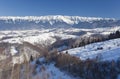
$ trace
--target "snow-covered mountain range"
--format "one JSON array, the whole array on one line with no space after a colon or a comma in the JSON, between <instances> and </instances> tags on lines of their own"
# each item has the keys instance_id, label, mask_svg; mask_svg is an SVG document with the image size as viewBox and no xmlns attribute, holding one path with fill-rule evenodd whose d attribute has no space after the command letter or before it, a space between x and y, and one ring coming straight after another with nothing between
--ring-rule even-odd
<instances>
[{"instance_id":1,"label":"snow-covered mountain range","mask_svg":"<svg viewBox=\"0 0 120 79\"><path fill-rule=\"evenodd\" d=\"M91 17L87 17L73 16L67 16L57 15L55 16L27 16L23 17L17 16L2 16L1 15L0 20L3 20L10 21L10 20L14 22L17 21L25 20L26 21L35 21L35 23L39 23L41 21L45 22L49 22L51 25L58 21L67 23L68 24L72 24L70 25L75 24L77 24L79 21L84 22L101 21L99 20L116 20L112 18L113 19L109 18L101 18Z\"/></svg>"},{"instance_id":2,"label":"snow-covered mountain range","mask_svg":"<svg viewBox=\"0 0 120 79\"><path fill-rule=\"evenodd\" d=\"M88 17L72 16L71 16L53 15L55 16L51 15L48 15L50 16L23 16L25 17L21 16L1 16L0 19L0 30L14 30L29 29L34 29L49 28L60 28L58 27L67 28L71 27L78 28L91 28L110 27L119 26L120 24L120 20L117 20L113 18L108 18L92 17Z\"/></svg>"}]
</instances>

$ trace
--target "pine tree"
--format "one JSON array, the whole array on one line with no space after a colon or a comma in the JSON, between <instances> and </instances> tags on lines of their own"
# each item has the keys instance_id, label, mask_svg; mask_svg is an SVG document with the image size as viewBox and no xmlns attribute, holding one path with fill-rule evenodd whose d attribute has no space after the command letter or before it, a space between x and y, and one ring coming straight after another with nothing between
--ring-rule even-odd
<instances>
[{"instance_id":1,"label":"pine tree","mask_svg":"<svg viewBox=\"0 0 120 79\"><path fill-rule=\"evenodd\" d=\"M30 61L33 61L33 56L31 54L30 58Z\"/></svg>"}]
</instances>

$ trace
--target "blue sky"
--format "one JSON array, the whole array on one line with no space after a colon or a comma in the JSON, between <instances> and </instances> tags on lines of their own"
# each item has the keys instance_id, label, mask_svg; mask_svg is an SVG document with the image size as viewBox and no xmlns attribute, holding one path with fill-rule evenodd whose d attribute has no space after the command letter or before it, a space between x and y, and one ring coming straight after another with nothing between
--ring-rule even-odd
<instances>
[{"instance_id":1,"label":"blue sky","mask_svg":"<svg viewBox=\"0 0 120 79\"><path fill-rule=\"evenodd\" d=\"M120 20L120 0L0 0L0 16L33 16L50 15L71 15L86 16L103 17L108 17L119 18Z\"/></svg>"}]
</instances>

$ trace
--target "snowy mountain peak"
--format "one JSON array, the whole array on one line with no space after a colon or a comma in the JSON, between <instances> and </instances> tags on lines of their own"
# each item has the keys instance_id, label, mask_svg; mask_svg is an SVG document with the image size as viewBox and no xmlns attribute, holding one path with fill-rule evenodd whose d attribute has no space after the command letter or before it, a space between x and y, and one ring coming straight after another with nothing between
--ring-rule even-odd
<instances>
[{"instance_id":1,"label":"snowy mountain peak","mask_svg":"<svg viewBox=\"0 0 120 79\"><path fill-rule=\"evenodd\" d=\"M19 21L23 20L28 21L35 21L35 23L43 22L45 22L43 23L48 22L52 25L56 22L64 22L71 25L76 24L78 24L80 22L89 22L103 20L116 20L112 18L101 18L97 17L99 18L93 17L87 17L73 16L66 16L58 15L52 16L54 15L50 15L48 16L2 16L1 15L0 20L5 20L6 22L11 21L16 22L14 21Z\"/></svg>"}]
</instances>

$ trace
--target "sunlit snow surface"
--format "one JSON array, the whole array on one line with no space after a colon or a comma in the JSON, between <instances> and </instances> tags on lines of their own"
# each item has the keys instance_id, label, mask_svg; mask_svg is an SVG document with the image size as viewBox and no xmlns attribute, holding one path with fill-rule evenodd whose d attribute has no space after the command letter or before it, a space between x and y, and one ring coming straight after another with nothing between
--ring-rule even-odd
<instances>
[{"instance_id":1,"label":"sunlit snow surface","mask_svg":"<svg viewBox=\"0 0 120 79\"><path fill-rule=\"evenodd\" d=\"M89 58L92 59L97 57L95 56L101 56L101 61L111 60L115 60L119 58L120 56L120 37L119 39L115 39L107 41L95 43L91 44L81 47L68 50L67 50L69 54L79 57L81 58L79 59L85 60ZM99 50L101 49L96 49L101 47L104 49Z\"/></svg>"},{"instance_id":2,"label":"sunlit snow surface","mask_svg":"<svg viewBox=\"0 0 120 79\"><path fill-rule=\"evenodd\" d=\"M14 46L11 46L11 51L10 52L12 56L18 53L18 52Z\"/></svg>"}]
</instances>

